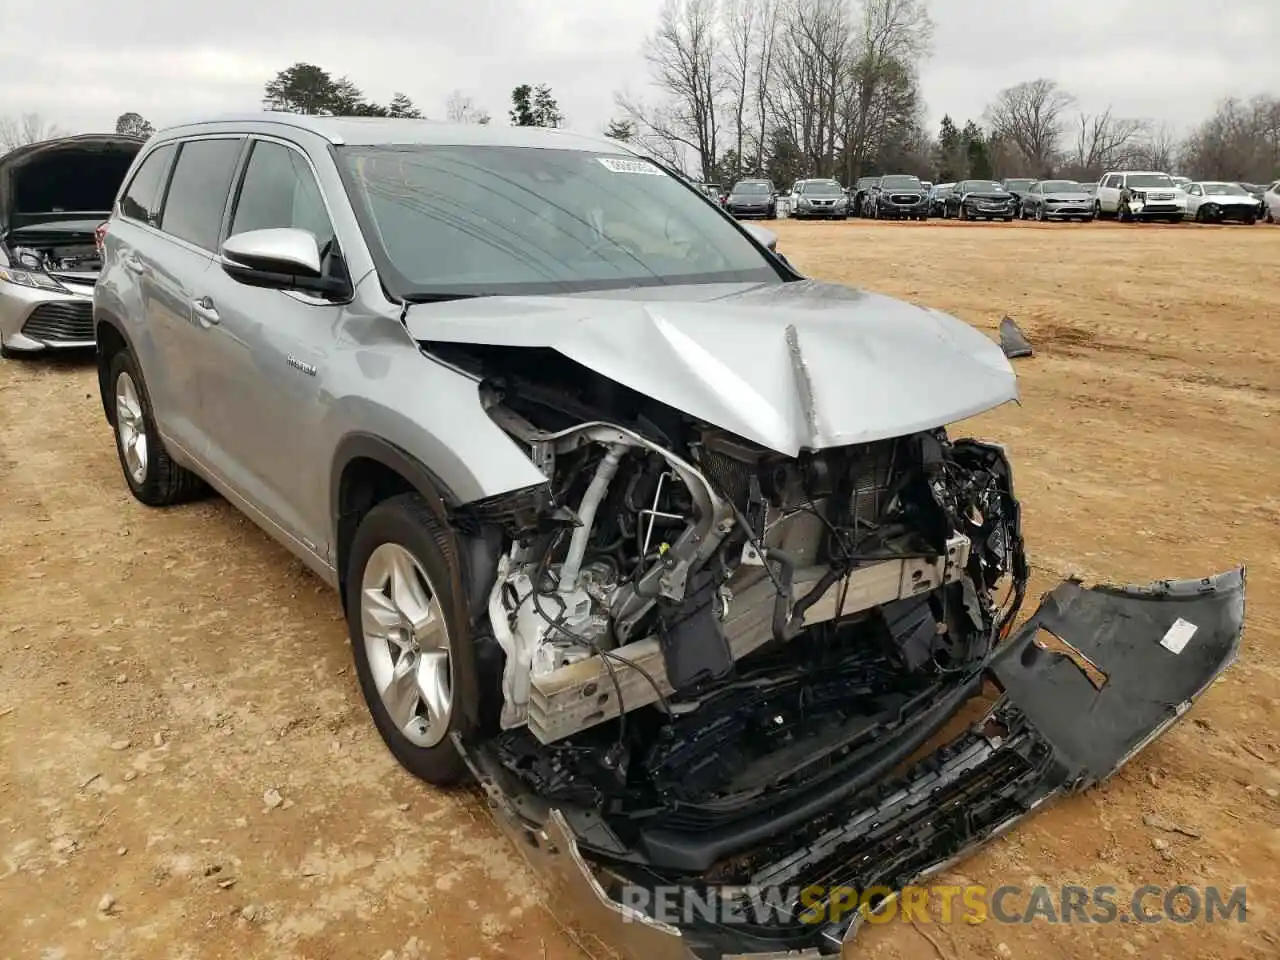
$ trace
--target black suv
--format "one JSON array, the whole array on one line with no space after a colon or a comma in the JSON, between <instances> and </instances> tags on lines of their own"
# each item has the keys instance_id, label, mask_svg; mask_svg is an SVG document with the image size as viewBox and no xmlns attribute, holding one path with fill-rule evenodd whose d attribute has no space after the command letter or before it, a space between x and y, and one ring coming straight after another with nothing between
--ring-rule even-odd
<instances>
[{"instance_id":1,"label":"black suv","mask_svg":"<svg viewBox=\"0 0 1280 960\"><path fill-rule=\"evenodd\" d=\"M927 220L929 213L928 192L918 177L907 175L891 175L879 178L872 186L867 201L870 216L876 219L898 219Z\"/></svg>"},{"instance_id":2,"label":"black suv","mask_svg":"<svg viewBox=\"0 0 1280 960\"><path fill-rule=\"evenodd\" d=\"M724 204L726 210L736 218L741 219L751 218L772 219L776 217L777 207L776 203L777 195L773 183L766 179L744 179L734 184Z\"/></svg>"}]
</instances>

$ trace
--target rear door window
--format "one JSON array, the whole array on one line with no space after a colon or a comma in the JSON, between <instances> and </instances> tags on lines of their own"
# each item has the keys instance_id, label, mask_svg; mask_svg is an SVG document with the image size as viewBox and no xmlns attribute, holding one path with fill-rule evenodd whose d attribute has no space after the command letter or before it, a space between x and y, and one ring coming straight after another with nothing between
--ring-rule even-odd
<instances>
[{"instance_id":1,"label":"rear door window","mask_svg":"<svg viewBox=\"0 0 1280 960\"><path fill-rule=\"evenodd\" d=\"M175 146L169 144L157 148L146 157L121 198L120 211L123 216L158 228L160 215L160 201L175 150Z\"/></svg>"},{"instance_id":2,"label":"rear door window","mask_svg":"<svg viewBox=\"0 0 1280 960\"><path fill-rule=\"evenodd\" d=\"M229 188L234 174L242 143L242 138L219 138L187 141L181 147L165 201L160 227L165 232L212 252L217 249Z\"/></svg>"}]
</instances>

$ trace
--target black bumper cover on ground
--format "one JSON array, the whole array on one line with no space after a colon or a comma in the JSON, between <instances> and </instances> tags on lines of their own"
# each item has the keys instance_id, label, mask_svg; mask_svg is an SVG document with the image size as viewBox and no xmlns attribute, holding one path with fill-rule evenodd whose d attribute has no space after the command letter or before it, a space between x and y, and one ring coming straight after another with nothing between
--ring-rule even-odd
<instances>
[{"instance_id":1,"label":"black bumper cover on ground","mask_svg":"<svg viewBox=\"0 0 1280 960\"><path fill-rule=\"evenodd\" d=\"M1167 730L1235 659L1244 627L1244 568L1201 580L1163 581L1141 587L1086 587L1069 580L1047 594L1036 612L989 660L985 674L1004 691L983 720L913 766L903 777L870 788L772 845L787 844L785 854L757 872L763 884L900 889L962 858L1058 796L1078 792L1112 775L1131 757ZM477 763L476 768L498 811L497 821L515 836L561 904L608 948L636 958L818 957L837 954L854 936L864 915L856 910L814 922L811 901L805 915L759 920L744 907L741 923L694 921L677 925L656 922L619 903L615 895L621 883L644 884L646 873L589 863L581 851L586 844L559 811L551 811L540 827L530 827L527 804L502 793Z\"/></svg>"}]
</instances>

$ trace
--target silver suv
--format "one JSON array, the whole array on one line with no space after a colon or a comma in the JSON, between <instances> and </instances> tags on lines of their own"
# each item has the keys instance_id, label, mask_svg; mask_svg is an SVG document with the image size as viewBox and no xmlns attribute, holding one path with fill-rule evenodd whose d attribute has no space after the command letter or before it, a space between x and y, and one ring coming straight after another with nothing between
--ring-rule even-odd
<instances>
[{"instance_id":1,"label":"silver suv","mask_svg":"<svg viewBox=\"0 0 1280 960\"><path fill-rule=\"evenodd\" d=\"M1000 347L964 322L883 296L806 279L693 185L617 143L553 131L278 116L173 128L155 135L131 170L104 235L105 263L94 301L102 398L128 486L144 504L170 505L215 487L341 593L361 689L383 739L406 769L440 786L474 774L513 833L575 871L587 895L636 921L629 933L700 955L829 951L857 929L849 891L910 882L1056 796L1101 780L1171 723L1236 655L1243 614L1243 571L1131 589L1060 584L1020 630L1014 627L1029 575L1008 459L998 445L948 437L944 426L1016 398L1016 378ZM980 723L910 761L990 680L1003 691ZM739 895L747 884L766 884L783 899L758 914ZM790 900L788 891L818 889L820 904ZM1065 653L1042 646L1042 630L1070 645ZM700 899L672 906L670 883Z\"/></svg>"}]
</instances>

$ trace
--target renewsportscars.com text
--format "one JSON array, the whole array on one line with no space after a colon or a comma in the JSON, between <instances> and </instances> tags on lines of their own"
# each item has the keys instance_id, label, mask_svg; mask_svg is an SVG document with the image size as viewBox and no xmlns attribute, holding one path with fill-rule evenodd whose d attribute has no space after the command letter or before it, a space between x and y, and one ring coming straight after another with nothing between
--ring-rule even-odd
<instances>
[{"instance_id":1,"label":"renewsportscars.com text","mask_svg":"<svg viewBox=\"0 0 1280 960\"><path fill-rule=\"evenodd\" d=\"M838 923L860 912L868 923L911 922L1032 924L1037 923L1064 924L1247 922L1246 886L1223 887L1180 884L1167 887L1149 884L1127 889L1109 885L1020 886L1012 884L996 886L935 884L905 887L896 893L885 886L861 890L851 887L747 887L735 889L731 898L720 892L677 886L646 888L627 886L620 891L622 904L663 923L677 924L701 921L720 924L757 924L798 920L806 924Z\"/></svg>"}]
</instances>

